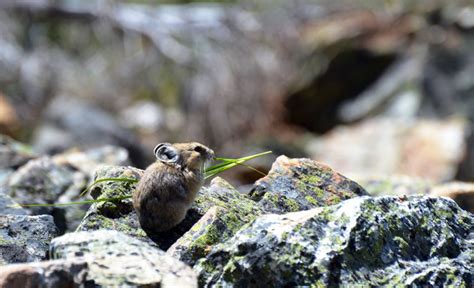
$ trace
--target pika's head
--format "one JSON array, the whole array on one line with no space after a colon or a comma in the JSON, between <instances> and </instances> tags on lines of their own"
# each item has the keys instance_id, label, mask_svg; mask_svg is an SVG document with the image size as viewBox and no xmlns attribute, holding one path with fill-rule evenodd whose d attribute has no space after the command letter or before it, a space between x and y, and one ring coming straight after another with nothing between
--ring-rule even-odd
<instances>
[{"instance_id":1,"label":"pika's head","mask_svg":"<svg viewBox=\"0 0 474 288\"><path fill-rule=\"evenodd\" d=\"M205 164L209 161L214 158L214 151L207 147L199 143L195 142L189 143L177 143L173 144L167 143L161 143L157 145L154 149L154 153L158 161L172 165L175 165L180 168L203 172Z\"/></svg>"}]
</instances>

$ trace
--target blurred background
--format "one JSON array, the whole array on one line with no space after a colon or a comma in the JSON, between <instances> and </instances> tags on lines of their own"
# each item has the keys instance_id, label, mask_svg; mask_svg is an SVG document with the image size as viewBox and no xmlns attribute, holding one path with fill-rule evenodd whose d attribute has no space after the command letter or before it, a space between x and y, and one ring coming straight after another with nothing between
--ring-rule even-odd
<instances>
[{"instance_id":1,"label":"blurred background","mask_svg":"<svg viewBox=\"0 0 474 288\"><path fill-rule=\"evenodd\" d=\"M146 1L47 0L15 1L2 0L0 4L0 133L30 144L38 154L55 154L75 147L85 149L106 145L122 146L128 151L131 165L144 169L154 158L152 149L159 142L198 141L211 147L222 157L239 157L267 150L293 157L308 157L326 163L345 175L407 175L439 182L454 180L474 181L474 5L472 1L348 0L324 0ZM226 172L232 183L247 184L261 176L248 170ZM255 166L268 171L274 156L253 162Z\"/></svg>"}]
</instances>

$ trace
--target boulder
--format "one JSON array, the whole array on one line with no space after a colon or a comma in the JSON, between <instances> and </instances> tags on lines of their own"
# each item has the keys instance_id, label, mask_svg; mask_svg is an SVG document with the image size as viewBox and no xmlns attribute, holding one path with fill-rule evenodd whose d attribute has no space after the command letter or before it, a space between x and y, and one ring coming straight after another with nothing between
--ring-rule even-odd
<instances>
[{"instance_id":1,"label":"boulder","mask_svg":"<svg viewBox=\"0 0 474 288\"><path fill-rule=\"evenodd\" d=\"M197 278L195 273L192 269L182 262L166 255L163 251L144 242L116 231L99 230L101 231L70 233L54 239L51 243L50 253L53 259L84 259L87 264L87 273L82 284L86 283L92 285L107 287L141 286L154 287L197 287Z\"/></svg>"},{"instance_id":2,"label":"boulder","mask_svg":"<svg viewBox=\"0 0 474 288\"><path fill-rule=\"evenodd\" d=\"M338 173L328 166L312 160L303 158L299 159L280 156L276 160L267 176L257 181L250 193L251 199L256 200L266 213L275 213L279 214L288 212L292 212L311 209L316 207L336 204L346 199L368 194L360 185Z\"/></svg>"},{"instance_id":3,"label":"boulder","mask_svg":"<svg viewBox=\"0 0 474 288\"><path fill-rule=\"evenodd\" d=\"M199 285L204 286L261 287L320 286L326 287L347 286L447 286L468 287L472 285L474 215L459 208L455 202L448 199L412 196L407 199L386 196L388 197L359 197L343 201L336 205L281 215L264 215L259 217L250 225L242 229L233 237L224 243L216 246L206 258L199 261L194 268L199 274Z\"/></svg>"},{"instance_id":4,"label":"boulder","mask_svg":"<svg viewBox=\"0 0 474 288\"><path fill-rule=\"evenodd\" d=\"M32 262L46 259L50 241L57 235L57 229L54 223L52 216L48 215L33 216L21 215L0 215L0 265L11 263Z\"/></svg>"}]
</instances>

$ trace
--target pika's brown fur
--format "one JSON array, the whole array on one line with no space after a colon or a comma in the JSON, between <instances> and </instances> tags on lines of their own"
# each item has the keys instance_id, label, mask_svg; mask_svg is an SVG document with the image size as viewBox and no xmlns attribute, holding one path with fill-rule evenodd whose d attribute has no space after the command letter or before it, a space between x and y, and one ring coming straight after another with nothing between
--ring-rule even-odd
<instances>
[{"instance_id":1,"label":"pika's brown fur","mask_svg":"<svg viewBox=\"0 0 474 288\"><path fill-rule=\"evenodd\" d=\"M174 144L166 143L162 143L156 146L154 151L157 158L157 161L149 166L145 171L133 195L133 205L138 215L141 227L148 233L155 233L169 230L178 224L185 218L187 210L189 209L204 181L204 169L205 163L214 157L214 152L207 147L199 143L194 142L192 143L180 143Z\"/></svg>"}]
</instances>

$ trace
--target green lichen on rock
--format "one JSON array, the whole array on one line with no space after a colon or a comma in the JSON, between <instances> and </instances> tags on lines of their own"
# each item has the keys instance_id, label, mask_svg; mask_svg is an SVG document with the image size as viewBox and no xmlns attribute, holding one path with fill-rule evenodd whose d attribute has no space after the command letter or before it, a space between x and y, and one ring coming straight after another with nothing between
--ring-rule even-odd
<instances>
[{"instance_id":1,"label":"green lichen on rock","mask_svg":"<svg viewBox=\"0 0 474 288\"><path fill-rule=\"evenodd\" d=\"M85 216L83 220L78 227L76 231L93 231L103 229L119 231L142 240L152 242L140 226L137 215L134 211L131 199L123 199L111 202L100 202L92 204ZM91 191L91 195L96 199L112 198L126 196L131 196L137 183L122 181L108 181L97 184ZM123 166L104 166L96 171L94 180L109 178L120 178L139 179L143 171L136 168Z\"/></svg>"},{"instance_id":2,"label":"green lichen on rock","mask_svg":"<svg viewBox=\"0 0 474 288\"><path fill-rule=\"evenodd\" d=\"M262 211L255 202L250 199L245 195L240 193L227 182L221 178L217 177L211 181L210 185L202 188L197 197L191 209L195 213L199 215L203 214L200 220L173 245L167 252L190 265L194 265L197 260L207 255L214 245L223 242L231 237L246 224L254 220L257 216L262 214Z\"/></svg>"},{"instance_id":3,"label":"green lichen on rock","mask_svg":"<svg viewBox=\"0 0 474 288\"><path fill-rule=\"evenodd\" d=\"M267 176L257 181L254 186L250 195L267 213L281 213L301 211L321 206L332 205L336 204L343 200L358 196L367 195L366 191L356 183L345 177L323 164L309 159L291 159L284 156L279 156L273 165L271 170Z\"/></svg>"},{"instance_id":4,"label":"green lichen on rock","mask_svg":"<svg viewBox=\"0 0 474 288\"><path fill-rule=\"evenodd\" d=\"M453 201L441 198L411 197L405 200L395 197L359 197L344 201L337 205L281 215L262 215L223 244L217 245L207 257L196 264L195 268L200 274L200 285L244 287L253 286L270 286L274 287L323 285L324 286L351 286L355 285L372 286L444 286L469 287L472 283L472 274L474 241L472 237L474 230L474 216L458 207Z\"/></svg>"}]
</instances>

